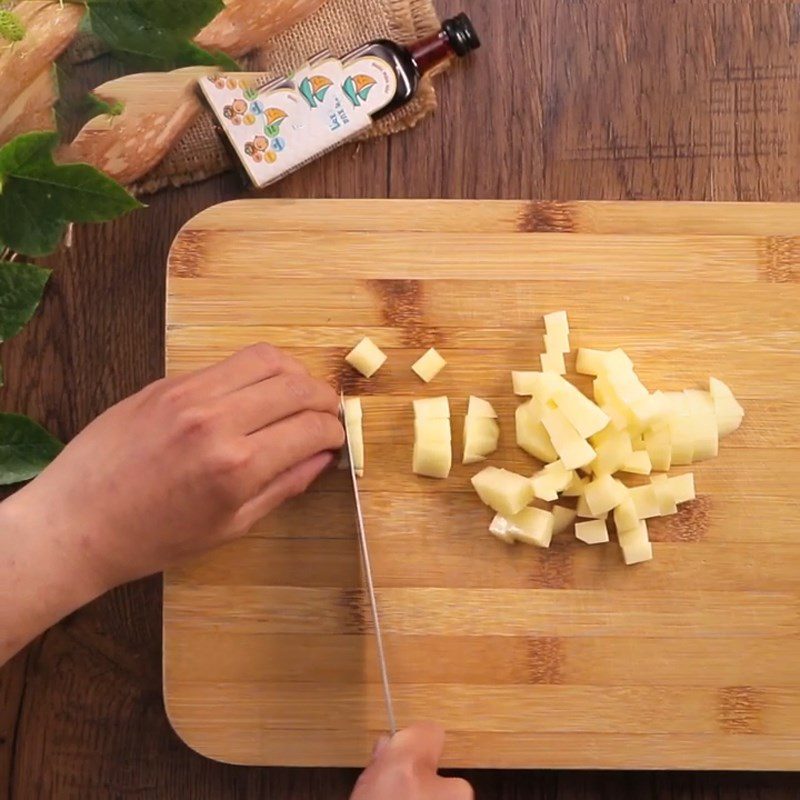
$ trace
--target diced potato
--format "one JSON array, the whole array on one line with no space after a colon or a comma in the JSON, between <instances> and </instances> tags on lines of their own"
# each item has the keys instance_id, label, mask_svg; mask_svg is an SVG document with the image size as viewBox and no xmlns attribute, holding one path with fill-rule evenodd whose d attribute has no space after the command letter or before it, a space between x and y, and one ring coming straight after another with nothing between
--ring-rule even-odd
<instances>
[{"instance_id":1,"label":"diced potato","mask_svg":"<svg viewBox=\"0 0 800 800\"><path fill-rule=\"evenodd\" d=\"M511 531L511 523L502 514L497 514L490 525L489 529L490 533L500 540L507 544L515 544L515 539Z\"/></svg>"},{"instance_id":2,"label":"diced potato","mask_svg":"<svg viewBox=\"0 0 800 800\"><path fill-rule=\"evenodd\" d=\"M361 400L359 397L345 397L343 402L344 406L345 421L349 424L355 422L361 422L363 419L363 410Z\"/></svg>"},{"instance_id":3,"label":"diced potato","mask_svg":"<svg viewBox=\"0 0 800 800\"><path fill-rule=\"evenodd\" d=\"M611 427L619 431L627 432L629 425L629 418L627 413L623 406L615 402L611 402L599 406L604 413L611 419Z\"/></svg>"},{"instance_id":4,"label":"diced potato","mask_svg":"<svg viewBox=\"0 0 800 800\"><path fill-rule=\"evenodd\" d=\"M746 412L736 399L732 391L724 382L712 377L709 381L711 397L713 401L718 424L718 432L720 436L728 435L739 428Z\"/></svg>"},{"instance_id":5,"label":"diced potato","mask_svg":"<svg viewBox=\"0 0 800 800\"><path fill-rule=\"evenodd\" d=\"M583 374L596 376L600 375L606 371L606 363L609 355L609 351L605 351L586 348L579 348L577 352L576 370L579 374Z\"/></svg>"},{"instance_id":6,"label":"diced potato","mask_svg":"<svg viewBox=\"0 0 800 800\"><path fill-rule=\"evenodd\" d=\"M645 521L641 520L636 528L624 531L618 532L618 538L626 565L632 565L652 560L653 556L652 546L649 540L647 525Z\"/></svg>"},{"instance_id":7,"label":"diced potato","mask_svg":"<svg viewBox=\"0 0 800 800\"><path fill-rule=\"evenodd\" d=\"M566 365L563 352L548 351L540 355L540 359L542 371L546 373L554 373L560 375L566 375Z\"/></svg>"},{"instance_id":8,"label":"diced potato","mask_svg":"<svg viewBox=\"0 0 800 800\"><path fill-rule=\"evenodd\" d=\"M543 406L551 398L552 394L563 379L555 373L536 371L512 371L512 383L515 395L535 397Z\"/></svg>"},{"instance_id":9,"label":"diced potato","mask_svg":"<svg viewBox=\"0 0 800 800\"><path fill-rule=\"evenodd\" d=\"M615 525L618 532L631 530L637 528L640 521L635 504L629 495L625 500L615 508L613 513Z\"/></svg>"},{"instance_id":10,"label":"diced potato","mask_svg":"<svg viewBox=\"0 0 800 800\"><path fill-rule=\"evenodd\" d=\"M568 529L575 521L577 517L576 511L564 506L556 505L552 507L552 513L554 517L554 522L553 535L556 535Z\"/></svg>"},{"instance_id":11,"label":"diced potato","mask_svg":"<svg viewBox=\"0 0 800 800\"><path fill-rule=\"evenodd\" d=\"M544 548L549 548L554 530L554 515L548 511L533 507L527 507L517 514L512 516L508 520L510 524L509 531L516 541Z\"/></svg>"},{"instance_id":12,"label":"diced potato","mask_svg":"<svg viewBox=\"0 0 800 800\"><path fill-rule=\"evenodd\" d=\"M362 374L365 378L371 378L383 365L388 357L366 336L345 358L346 362Z\"/></svg>"},{"instance_id":13,"label":"diced potato","mask_svg":"<svg viewBox=\"0 0 800 800\"><path fill-rule=\"evenodd\" d=\"M609 385L613 391L617 399L627 407L629 407L637 401L651 396L647 389L641 382L632 370L626 370L621 368L615 371L608 371L605 376Z\"/></svg>"},{"instance_id":14,"label":"diced potato","mask_svg":"<svg viewBox=\"0 0 800 800\"><path fill-rule=\"evenodd\" d=\"M494 467L487 467L472 478L472 484L482 501L499 513L507 517L517 514L533 500L534 496L533 488L530 479L512 472Z\"/></svg>"},{"instance_id":15,"label":"diced potato","mask_svg":"<svg viewBox=\"0 0 800 800\"><path fill-rule=\"evenodd\" d=\"M462 464L476 463L482 461L497 450L500 430L497 420L487 417L479 417L467 415L464 422L463 442L464 446Z\"/></svg>"},{"instance_id":16,"label":"diced potato","mask_svg":"<svg viewBox=\"0 0 800 800\"><path fill-rule=\"evenodd\" d=\"M484 399L474 396L470 396L468 402L467 416L472 417L479 417L496 419L498 415L490 402Z\"/></svg>"},{"instance_id":17,"label":"diced potato","mask_svg":"<svg viewBox=\"0 0 800 800\"><path fill-rule=\"evenodd\" d=\"M516 442L521 449L542 461L549 462L556 461L558 456L542 423L538 406L533 400L518 407L515 413L516 431Z\"/></svg>"},{"instance_id":18,"label":"diced potato","mask_svg":"<svg viewBox=\"0 0 800 800\"><path fill-rule=\"evenodd\" d=\"M650 456L646 450L640 450L631 453L621 467L620 470L631 474L650 475L652 471L652 464Z\"/></svg>"},{"instance_id":19,"label":"diced potato","mask_svg":"<svg viewBox=\"0 0 800 800\"><path fill-rule=\"evenodd\" d=\"M678 416L671 416L669 422L669 432L671 444L671 462L673 466L683 466L692 464L694 457L694 434L691 428L688 417Z\"/></svg>"},{"instance_id":20,"label":"diced potato","mask_svg":"<svg viewBox=\"0 0 800 800\"><path fill-rule=\"evenodd\" d=\"M634 422L642 429L644 429L660 418L665 415L665 409L660 401L661 395L654 393L641 398L630 404L629 411Z\"/></svg>"},{"instance_id":21,"label":"diced potato","mask_svg":"<svg viewBox=\"0 0 800 800\"><path fill-rule=\"evenodd\" d=\"M644 439L646 450L650 458L653 470L668 471L671 467L671 456L672 450L670 432L667 424L662 427L648 431L644 434Z\"/></svg>"},{"instance_id":22,"label":"diced potato","mask_svg":"<svg viewBox=\"0 0 800 800\"><path fill-rule=\"evenodd\" d=\"M574 427L559 409L547 408L542 416L542 424L550 437L553 447L564 465L568 469L576 469L590 463L596 458L596 453L589 443L579 435Z\"/></svg>"},{"instance_id":23,"label":"diced potato","mask_svg":"<svg viewBox=\"0 0 800 800\"><path fill-rule=\"evenodd\" d=\"M570 351L569 336L561 333L546 333L544 336L545 351L565 354Z\"/></svg>"},{"instance_id":24,"label":"diced potato","mask_svg":"<svg viewBox=\"0 0 800 800\"><path fill-rule=\"evenodd\" d=\"M443 370L447 363L445 359L438 353L435 348L430 348L411 368L424 382L429 383Z\"/></svg>"},{"instance_id":25,"label":"diced potato","mask_svg":"<svg viewBox=\"0 0 800 800\"><path fill-rule=\"evenodd\" d=\"M567 470L560 461L555 461L533 476L531 480L536 498L547 501L556 501L560 493L571 484L574 474L573 470Z\"/></svg>"},{"instance_id":26,"label":"diced potato","mask_svg":"<svg viewBox=\"0 0 800 800\"><path fill-rule=\"evenodd\" d=\"M639 519L647 519L660 516L660 509L659 500L653 484L640 486L629 489L629 496L633 501L636 509L636 513Z\"/></svg>"},{"instance_id":27,"label":"diced potato","mask_svg":"<svg viewBox=\"0 0 800 800\"><path fill-rule=\"evenodd\" d=\"M687 473L682 475L671 477L667 480L675 503L679 504L691 501L696 499L695 483L693 473Z\"/></svg>"},{"instance_id":28,"label":"diced potato","mask_svg":"<svg viewBox=\"0 0 800 800\"><path fill-rule=\"evenodd\" d=\"M562 495L566 497L580 497L585 492L585 487L591 480L587 477L581 477L577 472L573 472L573 478L569 485L563 490Z\"/></svg>"},{"instance_id":29,"label":"diced potato","mask_svg":"<svg viewBox=\"0 0 800 800\"><path fill-rule=\"evenodd\" d=\"M628 496L628 490L621 482L608 475L602 475L590 483L586 488L584 494L588 507L594 517L610 511L624 501Z\"/></svg>"},{"instance_id":30,"label":"diced potato","mask_svg":"<svg viewBox=\"0 0 800 800\"><path fill-rule=\"evenodd\" d=\"M626 432L618 431L612 427L592 437L592 443L596 452L596 459L589 465L594 475L611 475L619 471L628 458L633 454L633 450L630 437Z\"/></svg>"},{"instance_id":31,"label":"diced potato","mask_svg":"<svg viewBox=\"0 0 800 800\"><path fill-rule=\"evenodd\" d=\"M564 336L569 336L569 325L567 311L563 311L552 312L544 315L544 321L545 329L548 334L560 334Z\"/></svg>"},{"instance_id":32,"label":"diced potato","mask_svg":"<svg viewBox=\"0 0 800 800\"><path fill-rule=\"evenodd\" d=\"M561 386L554 392L552 399L581 437L585 439L601 431L608 426L611 420L597 405L572 384L565 380Z\"/></svg>"},{"instance_id":33,"label":"diced potato","mask_svg":"<svg viewBox=\"0 0 800 800\"><path fill-rule=\"evenodd\" d=\"M414 414L417 420L426 419L437 419L450 418L450 410L448 398L445 396L441 397L418 399L413 401Z\"/></svg>"},{"instance_id":34,"label":"diced potato","mask_svg":"<svg viewBox=\"0 0 800 800\"><path fill-rule=\"evenodd\" d=\"M686 402L688 410L691 415L700 415L707 414L714 415L715 412L713 400L710 392L694 389L688 389L683 392Z\"/></svg>"},{"instance_id":35,"label":"diced potato","mask_svg":"<svg viewBox=\"0 0 800 800\"><path fill-rule=\"evenodd\" d=\"M430 442L442 442L449 445L452 441L451 424L450 419L444 418L423 418L414 420L415 441Z\"/></svg>"},{"instance_id":36,"label":"diced potato","mask_svg":"<svg viewBox=\"0 0 800 800\"><path fill-rule=\"evenodd\" d=\"M719 453L719 434L716 416L712 413L693 415L689 421L688 427L693 443L693 462L701 461L716 457Z\"/></svg>"},{"instance_id":37,"label":"diced potato","mask_svg":"<svg viewBox=\"0 0 800 800\"><path fill-rule=\"evenodd\" d=\"M666 475L654 475L651 480L656 496L659 508L659 517L669 516L677 513L677 505Z\"/></svg>"},{"instance_id":38,"label":"diced potato","mask_svg":"<svg viewBox=\"0 0 800 800\"><path fill-rule=\"evenodd\" d=\"M597 519L606 520L608 517L608 512L604 512L600 514L594 514L589 507L585 495L581 494L578 498L578 501L576 507L576 513L577 517L588 519Z\"/></svg>"},{"instance_id":39,"label":"diced potato","mask_svg":"<svg viewBox=\"0 0 800 800\"><path fill-rule=\"evenodd\" d=\"M609 541L609 536L607 527L605 521L600 519L595 519L576 523L575 528L575 532L576 538L585 543L591 545L605 543Z\"/></svg>"},{"instance_id":40,"label":"diced potato","mask_svg":"<svg viewBox=\"0 0 800 800\"><path fill-rule=\"evenodd\" d=\"M452 449L451 444L440 441L427 441L419 440L414 443L413 454L413 472L420 476L440 479L444 479L449 476L452 466Z\"/></svg>"}]
</instances>

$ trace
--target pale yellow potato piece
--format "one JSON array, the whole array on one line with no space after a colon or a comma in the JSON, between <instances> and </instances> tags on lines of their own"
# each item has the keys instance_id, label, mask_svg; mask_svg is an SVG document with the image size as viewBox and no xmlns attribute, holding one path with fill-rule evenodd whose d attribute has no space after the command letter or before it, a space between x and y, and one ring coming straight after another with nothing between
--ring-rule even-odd
<instances>
[{"instance_id":1,"label":"pale yellow potato piece","mask_svg":"<svg viewBox=\"0 0 800 800\"><path fill-rule=\"evenodd\" d=\"M692 439L693 449L692 462L707 460L716 457L719 453L719 433L717 419L714 413L704 413L691 416L686 425L688 433Z\"/></svg>"},{"instance_id":2,"label":"pale yellow potato piece","mask_svg":"<svg viewBox=\"0 0 800 800\"><path fill-rule=\"evenodd\" d=\"M628 496L628 490L621 482L615 479L610 475L601 475L586 486L583 496L593 516L598 517L602 514L610 511L624 501Z\"/></svg>"},{"instance_id":3,"label":"pale yellow potato piece","mask_svg":"<svg viewBox=\"0 0 800 800\"><path fill-rule=\"evenodd\" d=\"M636 509L636 513L639 519L648 519L660 516L660 509L659 500L655 488L652 483L647 485L635 487L629 489L629 496L633 501Z\"/></svg>"},{"instance_id":4,"label":"pale yellow potato piece","mask_svg":"<svg viewBox=\"0 0 800 800\"><path fill-rule=\"evenodd\" d=\"M585 495L581 494L578 498L576 509L576 516L582 518L607 520L608 516L608 512L604 512L600 514L594 514L589 507Z\"/></svg>"},{"instance_id":5,"label":"pale yellow potato piece","mask_svg":"<svg viewBox=\"0 0 800 800\"><path fill-rule=\"evenodd\" d=\"M511 531L511 523L502 514L497 514L490 525L489 532L497 538L507 544L511 545L515 544L515 539Z\"/></svg>"},{"instance_id":6,"label":"pale yellow potato piece","mask_svg":"<svg viewBox=\"0 0 800 800\"><path fill-rule=\"evenodd\" d=\"M693 473L685 473L685 474L668 478L668 484L674 500L678 504L688 502L696 499L696 493L694 475Z\"/></svg>"},{"instance_id":7,"label":"pale yellow potato piece","mask_svg":"<svg viewBox=\"0 0 800 800\"><path fill-rule=\"evenodd\" d=\"M636 528L629 530L618 532L618 539L626 565L632 565L652 560L653 556L652 545L649 540L649 536L646 522L642 519Z\"/></svg>"},{"instance_id":8,"label":"pale yellow potato piece","mask_svg":"<svg viewBox=\"0 0 800 800\"><path fill-rule=\"evenodd\" d=\"M677 513L677 505L666 475L656 475L651 478L651 484L654 489L659 508L659 516L662 517L673 515Z\"/></svg>"},{"instance_id":9,"label":"pale yellow potato piece","mask_svg":"<svg viewBox=\"0 0 800 800\"><path fill-rule=\"evenodd\" d=\"M427 441L419 440L414 443L413 454L413 472L420 476L439 479L444 479L449 476L452 466L452 448L450 443L439 441Z\"/></svg>"},{"instance_id":10,"label":"pale yellow potato piece","mask_svg":"<svg viewBox=\"0 0 800 800\"><path fill-rule=\"evenodd\" d=\"M542 371L546 373L552 373L562 375L566 375L566 365L563 352L548 351L540 355L540 360Z\"/></svg>"},{"instance_id":11,"label":"pale yellow potato piece","mask_svg":"<svg viewBox=\"0 0 800 800\"><path fill-rule=\"evenodd\" d=\"M560 333L546 333L544 336L545 351L565 354L570 352L569 335Z\"/></svg>"},{"instance_id":12,"label":"pale yellow potato piece","mask_svg":"<svg viewBox=\"0 0 800 800\"><path fill-rule=\"evenodd\" d=\"M509 518L509 532L513 537L515 541L543 548L549 548L554 530L554 516L551 512L534 507L528 507Z\"/></svg>"},{"instance_id":13,"label":"pale yellow potato piece","mask_svg":"<svg viewBox=\"0 0 800 800\"><path fill-rule=\"evenodd\" d=\"M579 348L577 352L576 367L576 373L597 376L605 372L605 365L609 352L605 351L587 348Z\"/></svg>"},{"instance_id":14,"label":"pale yellow potato piece","mask_svg":"<svg viewBox=\"0 0 800 800\"><path fill-rule=\"evenodd\" d=\"M424 382L429 383L442 371L447 364L446 360L438 352L435 348L430 348L424 355L413 364L411 368Z\"/></svg>"},{"instance_id":15,"label":"pale yellow potato piece","mask_svg":"<svg viewBox=\"0 0 800 800\"><path fill-rule=\"evenodd\" d=\"M654 424L662 421L666 418L667 412L663 404L663 395L656 392L640 398L632 402L629 407L629 412L633 422L642 430Z\"/></svg>"},{"instance_id":16,"label":"pale yellow potato piece","mask_svg":"<svg viewBox=\"0 0 800 800\"><path fill-rule=\"evenodd\" d=\"M650 456L646 450L635 450L630 454L619 470L630 474L650 475L653 469Z\"/></svg>"},{"instance_id":17,"label":"pale yellow potato piece","mask_svg":"<svg viewBox=\"0 0 800 800\"><path fill-rule=\"evenodd\" d=\"M710 391L718 424L718 432L720 436L725 436L735 431L741 426L745 413L744 409L736 399L731 389L723 382L711 376L709 383Z\"/></svg>"},{"instance_id":18,"label":"pale yellow potato piece","mask_svg":"<svg viewBox=\"0 0 800 800\"><path fill-rule=\"evenodd\" d=\"M645 432L644 439L646 450L650 458L653 469L666 472L671 468L671 458L672 450L670 433L668 425L663 425L662 427Z\"/></svg>"},{"instance_id":19,"label":"pale yellow potato piece","mask_svg":"<svg viewBox=\"0 0 800 800\"><path fill-rule=\"evenodd\" d=\"M526 452L542 461L551 462L558 460L558 456L541 421L539 406L535 401L531 400L517 408L515 413L516 435L517 445Z\"/></svg>"},{"instance_id":20,"label":"pale yellow potato piece","mask_svg":"<svg viewBox=\"0 0 800 800\"><path fill-rule=\"evenodd\" d=\"M553 393L563 379L555 373L538 371L512 371L512 384L514 395L534 397L543 405L551 398Z\"/></svg>"},{"instance_id":21,"label":"pale yellow potato piece","mask_svg":"<svg viewBox=\"0 0 800 800\"><path fill-rule=\"evenodd\" d=\"M449 399L445 396L440 397L418 399L413 401L414 416L417 420L428 419L443 419L441 418L449 419L451 415L450 412Z\"/></svg>"},{"instance_id":22,"label":"pale yellow potato piece","mask_svg":"<svg viewBox=\"0 0 800 800\"><path fill-rule=\"evenodd\" d=\"M564 380L562 385L553 393L552 400L565 416L582 438L586 439L606 428L611 421L609 416L598 407L595 403L569 382Z\"/></svg>"},{"instance_id":23,"label":"pale yellow potato piece","mask_svg":"<svg viewBox=\"0 0 800 800\"><path fill-rule=\"evenodd\" d=\"M594 475L611 475L620 470L625 462L634 452L629 434L611 427L592 437L591 441L596 451L596 457L589 466Z\"/></svg>"},{"instance_id":24,"label":"pale yellow potato piece","mask_svg":"<svg viewBox=\"0 0 800 800\"><path fill-rule=\"evenodd\" d=\"M477 396L470 396L468 402L467 417L479 417L496 419L498 415L490 402Z\"/></svg>"},{"instance_id":25,"label":"pale yellow potato piece","mask_svg":"<svg viewBox=\"0 0 800 800\"><path fill-rule=\"evenodd\" d=\"M554 519L553 536L565 531L574 523L577 517L577 513L575 510L564 506L556 505L552 507L552 512Z\"/></svg>"},{"instance_id":26,"label":"pale yellow potato piece","mask_svg":"<svg viewBox=\"0 0 800 800\"><path fill-rule=\"evenodd\" d=\"M464 446L462 464L476 463L482 461L497 450L500 430L498 422L493 418L472 416L467 415L464 422L463 440Z\"/></svg>"},{"instance_id":27,"label":"pale yellow potato piece","mask_svg":"<svg viewBox=\"0 0 800 800\"><path fill-rule=\"evenodd\" d=\"M365 465L363 431L363 410L360 397L343 398L344 423L347 433L349 444L349 448L352 453L354 471L358 477L363 477ZM348 448L346 444L342 452L342 458L340 464L342 468L348 468Z\"/></svg>"},{"instance_id":28,"label":"pale yellow potato piece","mask_svg":"<svg viewBox=\"0 0 800 800\"><path fill-rule=\"evenodd\" d=\"M616 528L618 532L631 530L637 528L640 521L635 504L629 493L627 498L619 505L614 510L613 515Z\"/></svg>"},{"instance_id":29,"label":"pale yellow potato piece","mask_svg":"<svg viewBox=\"0 0 800 800\"><path fill-rule=\"evenodd\" d=\"M365 378L371 378L383 365L387 361L387 356L368 337L364 337L361 341L345 358L346 362L362 374Z\"/></svg>"},{"instance_id":30,"label":"pale yellow potato piece","mask_svg":"<svg viewBox=\"0 0 800 800\"><path fill-rule=\"evenodd\" d=\"M534 475L531 479L535 495L539 499L547 501L556 501L560 493L570 485L575 473L571 470L567 470L559 460L548 465L541 471Z\"/></svg>"},{"instance_id":31,"label":"pale yellow potato piece","mask_svg":"<svg viewBox=\"0 0 800 800\"><path fill-rule=\"evenodd\" d=\"M609 536L607 526L605 521L600 519L594 519L576 523L575 528L575 534L576 538L585 543L591 545L605 543L609 541Z\"/></svg>"},{"instance_id":32,"label":"pale yellow potato piece","mask_svg":"<svg viewBox=\"0 0 800 800\"><path fill-rule=\"evenodd\" d=\"M547 408L542 415L542 424L550 437L553 447L561 460L566 469L576 469L592 462L596 456L596 452L587 441L580 436L574 427L559 409Z\"/></svg>"},{"instance_id":33,"label":"pale yellow potato piece","mask_svg":"<svg viewBox=\"0 0 800 800\"><path fill-rule=\"evenodd\" d=\"M626 369L622 366L614 370L606 372L605 375L607 382L617 400L629 408L634 403L650 396L649 392L632 369Z\"/></svg>"},{"instance_id":34,"label":"pale yellow potato piece","mask_svg":"<svg viewBox=\"0 0 800 800\"><path fill-rule=\"evenodd\" d=\"M573 472L573 477L571 483L563 490L562 495L566 497L580 497L584 493L586 484L587 486L590 481L589 477L581 477L577 472Z\"/></svg>"},{"instance_id":35,"label":"pale yellow potato piece","mask_svg":"<svg viewBox=\"0 0 800 800\"><path fill-rule=\"evenodd\" d=\"M568 337L570 332L567 312L563 310L549 313L544 315L544 321L545 329L547 334L559 335L563 337Z\"/></svg>"},{"instance_id":36,"label":"pale yellow potato piece","mask_svg":"<svg viewBox=\"0 0 800 800\"><path fill-rule=\"evenodd\" d=\"M450 444L452 440L451 421L446 418L423 418L414 420L415 443L419 441L426 443L440 442Z\"/></svg>"},{"instance_id":37,"label":"pale yellow potato piece","mask_svg":"<svg viewBox=\"0 0 800 800\"><path fill-rule=\"evenodd\" d=\"M533 500L534 494L530 479L512 472L494 467L487 467L472 478L471 482L482 501L499 513L507 517L517 514Z\"/></svg>"}]
</instances>

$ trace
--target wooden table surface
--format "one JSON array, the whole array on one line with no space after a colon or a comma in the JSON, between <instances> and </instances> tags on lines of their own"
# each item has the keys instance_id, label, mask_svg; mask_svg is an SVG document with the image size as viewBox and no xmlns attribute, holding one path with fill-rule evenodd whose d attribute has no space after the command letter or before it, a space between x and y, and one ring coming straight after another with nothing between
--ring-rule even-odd
<instances>
[{"instance_id":1,"label":"wooden table surface","mask_svg":"<svg viewBox=\"0 0 800 800\"><path fill-rule=\"evenodd\" d=\"M413 132L339 152L282 183L269 196L655 199L800 201L800 95L800 4L785 2L636 2L609 4L577 0L447 0L438 4L442 11L469 10L486 43L469 66L460 66L441 82L440 111ZM268 798L272 800L345 800L355 772L236 768L209 762L189 751L172 732L163 711L161 692L161 581L154 578L117 590L59 624L0 671L0 799L92 798ZM7 388L0 391L0 408L29 412L63 437L71 437L108 406L162 374L164 265L169 244L182 223L203 208L243 193L232 175L162 194L149 199L149 209L108 226L79 229L72 250L52 259L55 274L43 308L31 326L2 349ZM800 797L800 777L790 774L484 773L469 774L482 799L764 800ZM89 85L107 77L102 62L83 72Z\"/></svg>"}]
</instances>

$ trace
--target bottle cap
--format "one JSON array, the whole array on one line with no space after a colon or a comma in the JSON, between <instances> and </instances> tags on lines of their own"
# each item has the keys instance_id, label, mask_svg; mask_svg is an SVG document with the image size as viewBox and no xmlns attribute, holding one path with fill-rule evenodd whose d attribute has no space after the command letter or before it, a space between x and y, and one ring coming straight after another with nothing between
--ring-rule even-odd
<instances>
[{"instance_id":1,"label":"bottle cap","mask_svg":"<svg viewBox=\"0 0 800 800\"><path fill-rule=\"evenodd\" d=\"M453 50L460 57L464 57L470 52L479 48L481 43L473 24L469 17L464 12L454 17L446 20L443 24L442 29L446 35Z\"/></svg>"}]
</instances>

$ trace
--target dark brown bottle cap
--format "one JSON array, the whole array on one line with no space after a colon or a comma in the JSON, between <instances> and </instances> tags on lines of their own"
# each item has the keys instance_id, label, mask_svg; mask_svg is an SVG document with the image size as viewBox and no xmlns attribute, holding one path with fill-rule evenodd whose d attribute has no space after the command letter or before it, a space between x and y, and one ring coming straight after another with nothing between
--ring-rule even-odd
<instances>
[{"instance_id":1,"label":"dark brown bottle cap","mask_svg":"<svg viewBox=\"0 0 800 800\"><path fill-rule=\"evenodd\" d=\"M461 13L454 17L446 20L443 24L442 29L446 35L453 50L459 57L463 57L472 51L477 49L482 45L472 22L466 13Z\"/></svg>"}]
</instances>

